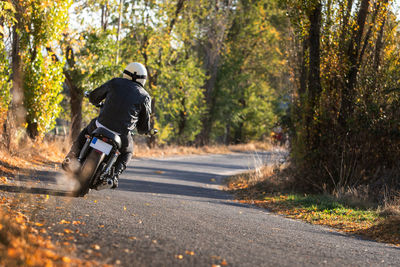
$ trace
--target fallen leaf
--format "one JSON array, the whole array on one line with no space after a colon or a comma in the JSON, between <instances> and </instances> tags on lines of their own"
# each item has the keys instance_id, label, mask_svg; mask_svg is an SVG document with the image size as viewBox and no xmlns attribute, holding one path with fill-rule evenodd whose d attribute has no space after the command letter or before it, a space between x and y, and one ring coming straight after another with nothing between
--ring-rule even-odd
<instances>
[{"instance_id":1,"label":"fallen leaf","mask_svg":"<svg viewBox=\"0 0 400 267\"><path fill-rule=\"evenodd\" d=\"M129 239L134 240L138 239L135 237L129 237Z\"/></svg>"},{"instance_id":2,"label":"fallen leaf","mask_svg":"<svg viewBox=\"0 0 400 267\"><path fill-rule=\"evenodd\" d=\"M183 259L183 255L179 254L180 255L175 255L175 258L182 260Z\"/></svg>"},{"instance_id":3,"label":"fallen leaf","mask_svg":"<svg viewBox=\"0 0 400 267\"><path fill-rule=\"evenodd\" d=\"M68 234L73 233L73 231L69 229L64 229L64 232Z\"/></svg>"},{"instance_id":4,"label":"fallen leaf","mask_svg":"<svg viewBox=\"0 0 400 267\"><path fill-rule=\"evenodd\" d=\"M226 260L224 259L221 263L222 266L227 266L228 264Z\"/></svg>"},{"instance_id":5,"label":"fallen leaf","mask_svg":"<svg viewBox=\"0 0 400 267\"><path fill-rule=\"evenodd\" d=\"M196 254L192 251L185 250L187 251L184 252L188 255L191 255L192 256Z\"/></svg>"},{"instance_id":6,"label":"fallen leaf","mask_svg":"<svg viewBox=\"0 0 400 267\"><path fill-rule=\"evenodd\" d=\"M153 173L160 174L162 174L166 172L158 170Z\"/></svg>"},{"instance_id":7,"label":"fallen leaf","mask_svg":"<svg viewBox=\"0 0 400 267\"><path fill-rule=\"evenodd\" d=\"M123 210L127 210L126 206L122 207L125 209Z\"/></svg>"},{"instance_id":8,"label":"fallen leaf","mask_svg":"<svg viewBox=\"0 0 400 267\"><path fill-rule=\"evenodd\" d=\"M69 224L72 222L68 221L67 221L63 219L58 223L61 224Z\"/></svg>"},{"instance_id":9,"label":"fallen leaf","mask_svg":"<svg viewBox=\"0 0 400 267\"><path fill-rule=\"evenodd\" d=\"M82 224L80 221L73 221L72 224L75 225Z\"/></svg>"},{"instance_id":10,"label":"fallen leaf","mask_svg":"<svg viewBox=\"0 0 400 267\"><path fill-rule=\"evenodd\" d=\"M12 258L14 258L18 257L18 253L16 249L14 248L8 248L7 253L8 256Z\"/></svg>"},{"instance_id":11,"label":"fallen leaf","mask_svg":"<svg viewBox=\"0 0 400 267\"><path fill-rule=\"evenodd\" d=\"M97 227L104 228L104 225L100 225Z\"/></svg>"},{"instance_id":12,"label":"fallen leaf","mask_svg":"<svg viewBox=\"0 0 400 267\"><path fill-rule=\"evenodd\" d=\"M62 256L62 261L66 263L71 263L71 259L69 257L65 256L63 258Z\"/></svg>"},{"instance_id":13,"label":"fallen leaf","mask_svg":"<svg viewBox=\"0 0 400 267\"><path fill-rule=\"evenodd\" d=\"M44 225L44 224L36 222L35 225L40 227Z\"/></svg>"},{"instance_id":14,"label":"fallen leaf","mask_svg":"<svg viewBox=\"0 0 400 267\"><path fill-rule=\"evenodd\" d=\"M92 248L96 250L100 250L100 246L96 244L95 244L91 246L93 247Z\"/></svg>"}]
</instances>

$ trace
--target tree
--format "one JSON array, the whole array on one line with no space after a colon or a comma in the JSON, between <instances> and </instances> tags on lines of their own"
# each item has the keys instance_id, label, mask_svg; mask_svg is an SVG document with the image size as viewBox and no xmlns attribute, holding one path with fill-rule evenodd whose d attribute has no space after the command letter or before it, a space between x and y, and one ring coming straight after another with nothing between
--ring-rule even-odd
<instances>
[{"instance_id":1,"label":"tree","mask_svg":"<svg viewBox=\"0 0 400 267\"><path fill-rule=\"evenodd\" d=\"M207 111L202 120L202 129L197 138L197 143L201 145L207 145L210 140L211 129L214 118L214 108L215 104L214 97L214 92L217 79L218 71L220 64L220 60L222 53L223 46L228 30L231 24L231 15L233 7L233 1L211 1L207 2L205 7L208 11L200 23L201 27L205 29L205 33L199 44L204 61L204 68L208 77L204 86L204 95Z\"/></svg>"},{"instance_id":2,"label":"tree","mask_svg":"<svg viewBox=\"0 0 400 267\"><path fill-rule=\"evenodd\" d=\"M12 81L12 100L10 106L7 126L7 135L10 139L14 139L13 135L10 130L21 125L26 118L28 135L33 138L40 137L54 126L55 119L60 110L59 103L61 99L60 92L62 88L62 80L59 75L62 69L62 63L53 64L52 59L50 54L46 54L45 47L58 38L65 27L68 15L69 0L47 1L30 0L25 2L13 1L13 8L15 11L15 22L12 32L12 46L11 57L13 78ZM21 108L23 102L26 109ZM27 116L25 118L25 109Z\"/></svg>"},{"instance_id":3,"label":"tree","mask_svg":"<svg viewBox=\"0 0 400 267\"><path fill-rule=\"evenodd\" d=\"M292 109L293 145L292 155L294 164L302 174L299 179L307 175L305 184L314 190L340 193L347 188L362 184L375 184L377 172L384 169L393 169L396 165L391 159L397 157L396 149L399 143L393 124L397 121L395 104L398 98L393 93L385 93L393 84L386 74L397 65L389 59L394 55L389 47L398 37L392 34L396 29L388 1L351 0L345 1L336 1L331 0L306 2L286 1L290 16L293 34L293 43L297 46L292 48L291 63L294 82L294 97Z\"/></svg>"},{"instance_id":4,"label":"tree","mask_svg":"<svg viewBox=\"0 0 400 267\"><path fill-rule=\"evenodd\" d=\"M8 120L7 119L8 108L11 100L10 89L11 91L12 84L10 80L11 71L10 70L10 66L6 49L5 38L5 26L12 28L14 21L14 16L15 10L13 6L8 2L2 1L0 4L0 125L2 125L5 130L2 135L4 144L10 147L10 139L8 133L10 133L11 124L7 124Z\"/></svg>"},{"instance_id":5,"label":"tree","mask_svg":"<svg viewBox=\"0 0 400 267\"><path fill-rule=\"evenodd\" d=\"M223 139L227 144L245 142L251 140L259 140L266 136L278 122L282 112L282 108L287 91L285 90L284 73L285 64L281 46L285 40L284 33L279 27L285 28L286 19L283 10L278 7L275 1L239 1L234 9L232 24L227 34L224 51L221 56L221 64L218 70L218 77L213 97L214 105L212 127L212 139Z\"/></svg>"}]
</instances>

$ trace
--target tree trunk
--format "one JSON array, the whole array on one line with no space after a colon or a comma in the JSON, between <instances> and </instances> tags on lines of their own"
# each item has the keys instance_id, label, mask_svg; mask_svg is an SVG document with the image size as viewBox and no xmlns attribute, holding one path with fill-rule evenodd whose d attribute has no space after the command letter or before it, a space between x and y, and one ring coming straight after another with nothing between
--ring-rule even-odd
<instances>
[{"instance_id":1,"label":"tree trunk","mask_svg":"<svg viewBox=\"0 0 400 267\"><path fill-rule=\"evenodd\" d=\"M64 70L64 74L66 78L66 83L70 91L71 123L70 130L70 134L69 136L71 141L74 141L78 136L81 130L82 126L82 112L83 92L82 88L78 87L72 77L70 73L66 70ZM74 53L73 49L69 46L67 46L66 51L66 56L67 62L70 68L73 69L75 65L75 60Z\"/></svg>"},{"instance_id":2,"label":"tree trunk","mask_svg":"<svg viewBox=\"0 0 400 267\"><path fill-rule=\"evenodd\" d=\"M105 30L106 32L108 25L108 21L109 11L108 4L109 6L108 0L107 0L104 5L101 6L101 26L104 32Z\"/></svg>"},{"instance_id":3,"label":"tree trunk","mask_svg":"<svg viewBox=\"0 0 400 267\"><path fill-rule=\"evenodd\" d=\"M387 16L387 12L388 12L387 10L383 20L382 25L379 31L378 37L376 43L374 57L374 69L377 70L380 65L380 58L383 46L383 42L384 30L386 24ZM384 0L384 4L386 4L388 1L389 0Z\"/></svg>"},{"instance_id":4,"label":"tree trunk","mask_svg":"<svg viewBox=\"0 0 400 267\"><path fill-rule=\"evenodd\" d=\"M319 144L318 137L318 130L313 125L313 118L315 113L318 106L320 95L322 91L320 75L320 42L321 20L321 14L322 6L319 0L316 5L309 18L310 19L309 42L309 60L310 64L309 68L308 85L308 101L306 117L306 123L308 138L308 142L311 148L315 148Z\"/></svg>"},{"instance_id":5,"label":"tree trunk","mask_svg":"<svg viewBox=\"0 0 400 267\"><path fill-rule=\"evenodd\" d=\"M347 121L352 111L354 99L354 91L358 73L360 65L359 59L362 37L364 32L365 24L367 18L370 0L362 0L359 11L357 17L356 29L353 34L353 38L351 38L349 48L347 54L349 61L349 71L347 75L345 85L342 92L342 96L340 112L339 117L339 122L345 130L347 127Z\"/></svg>"},{"instance_id":6,"label":"tree trunk","mask_svg":"<svg viewBox=\"0 0 400 267\"><path fill-rule=\"evenodd\" d=\"M70 136L70 140L73 141L77 138L81 130L82 126L82 107L83 97L82 90L79 88L72 82L68 79L67 83L70 90L70 97L71 117Z\"/></svg>"},{"instance_id":7,"label":"tree trunk","mask_svg":"<svg viewBox=\"0 0 400 267\"><path fill-rule=\"evenodd\" d=\"M71 74L68 70L64 69L65 82L70 92L71 124L69 137L70 141L74 141L78 136L81 130L82 126L82 110L83 94L83 90L77 86L71 75ZM72 69L75 65L74 53L71 47L67 45L66 52L66 59L69 66ZM60 60L53 51L51 47L46 47L47 51L53 54L53 60L59 62Z\"/></svg>"},{"instance_id":8,"label":"tree trunk","mask_svg":"<svg viewBox=\"0 0 400 267\"><path fill-rule=\"evenodd\" d=\"M179 113L178 133L179 143L179 144L184 145L184 133L186 126L187 121L186 110L186 98L182 96L181 101L182 109Z\"/></svg>"},{"instance_id":9,"label":"tree trunk","mask_svg":"<svg viewBox=\"0 0 400 267\"><path fill-rule=\"evenodd\" d=\"M122 19L122 14L123 10L124 0L120 0L119 9L118 23L117 34L117 47L116 60L116 64L117 66L119 61L120 45L120 38Z\"/></svg>"},{"instance_id":10,"label":"tree trunk","mask_svg":"<svg viewBox=\"0 0 400 267\"><path fill-rule=\"evenodd\" d=\"M210 27L208 27L207 39L204 47L205 59L205 68L209 77L204 86L204 95L207 111L202 120L202 129L199 135L198 134L196 142L200 145L205 145L209 144L213 119L214 102L214 91L216 83L220 59L221 55L221 51L229 23L231 1L221 2L216 0L214 7L214 12ZM225 5L221 12L220 4Z\"/></svg>"},{"instance_id":11,"label":"tree trunk","mask_svg":"<svg viewBox=\"0 0 400 267\"><path fill-rule=\"evenodd\" d=\"M186 0L178 0L175 11L175 15L174 16L170 22L168 29L168 34L170 34L176 22L180 12L182 11L183 5L185 1Z\"/></svg>"},{"instance_id":12,"label":"tree trunk","mask_svg":"<svg viewBox=\"0 0 400 267\"><path fill-rule=\"evenodd\" d=\"M4 126L5 131L4 132L7 150L11 151L15 149L17 144L16 135L17 128L21 126L25 119L25 111L23 107L23 78L21 57L20 50L20 38L17 30L18 26L19 28L20 20L16 14L17 22L13 27L12 36L12 51L11 56L12 74L12 84L11 93L12 97L8 111L7 116L7 120Z\"/></svg>"}]
</instances>

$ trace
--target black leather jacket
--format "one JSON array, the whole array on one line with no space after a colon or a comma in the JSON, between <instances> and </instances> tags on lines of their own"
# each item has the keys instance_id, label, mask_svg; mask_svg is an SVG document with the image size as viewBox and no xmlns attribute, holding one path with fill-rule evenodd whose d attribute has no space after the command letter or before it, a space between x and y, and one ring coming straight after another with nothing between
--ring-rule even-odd
<instances>
[{"instance_id":1,"label":"black leather jacket","mask_svg":"<svg viewBox=\"0 0 400 267\"><path fill-rule=\"evenodd\" d=\"M124 78L114 78L92 91L89 95L89 100L92 104L97 105L104 99L105 99L104 105L100 112L98 120L101 124L110 129L121 134L127 134L136 127L140 134L144 134L149 132L151 128L150 124L151 106L151 99L148 93L140 84Z\"/></svg>"}]
</instances>

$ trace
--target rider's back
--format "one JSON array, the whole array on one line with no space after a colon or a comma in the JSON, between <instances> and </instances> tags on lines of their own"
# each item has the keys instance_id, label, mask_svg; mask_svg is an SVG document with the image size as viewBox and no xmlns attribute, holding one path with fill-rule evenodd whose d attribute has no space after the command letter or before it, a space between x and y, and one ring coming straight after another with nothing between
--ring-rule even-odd
<instances>
[{"instance_id":1,"label":"rider's back","mask_svg":"<svg viewBox=\"0 0 400 267\"><path fill-rule=\"evenodd\" d=\"M93 91L90 95L89 98L91 102L96 104L105 98L104 106L101 111L98 120L101 124L112 130L121 134L125 134L132 130L137 126L138 126L138 130L143 130L137 124L140 119L144 120L144 117L148 117L151 109L150 106L150 97L144 88L137 83L127 79L121 78L114 78Z\"/></svg>"}]
</instances>

